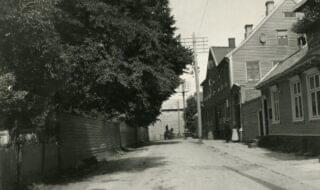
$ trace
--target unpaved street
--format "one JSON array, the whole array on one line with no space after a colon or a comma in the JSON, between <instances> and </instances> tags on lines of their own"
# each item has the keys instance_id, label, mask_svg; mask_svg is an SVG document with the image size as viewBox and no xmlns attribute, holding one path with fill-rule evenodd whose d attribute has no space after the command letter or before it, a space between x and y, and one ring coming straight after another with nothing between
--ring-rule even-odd
<instances>
[{"instance_id":1,"label":"unpaved street","mask_svg":"<svg viewBox=\"0 0 320 190\"><path fill-rule=\"evenodd\" d=\"M210 190L214 189L221 190L235 189L239 190L288 189L316 189L316 179L313 184L306 180L300 178L297 166L300 164L313 164L313 170L309 176L311 179L320 177L319 167L315 160L304 161L286 158L287 157L271 158L263 158L259 159L259 155L242 151L234 151L238 146L250 150L243 145L239 145L226 144L223 142L207 141L203 144L198 144L196 140L188 140L159 142L152 145L140 148L128 153L119 159L108 162L108 166L100 168L93 173L81 179L62 183L58 185L54 185L42 187L42 189L59 190L140 190Z\"/></svg>"}]
</instances>

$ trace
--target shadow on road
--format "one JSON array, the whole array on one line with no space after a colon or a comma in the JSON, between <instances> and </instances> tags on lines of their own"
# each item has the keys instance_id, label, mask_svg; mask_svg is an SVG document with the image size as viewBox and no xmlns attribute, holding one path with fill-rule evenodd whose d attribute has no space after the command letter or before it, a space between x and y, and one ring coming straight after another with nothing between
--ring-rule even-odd
<instances>
[{"instance_id":1,"label":"shadow on road","mask_svg":"<svg viewBox=\"0 0 320 190\"><path fill-rule=\"evenodd\" d=\"M278 160L287 161L296 161L312 159L317 158L314 156L301 156L287 153L273 152L269 152L271 153L266 153L264 154L265 156L273 158Z\"/></svg>"},{"instance_id":2,"label":"shadow on road","mask_svg":"<svg viewBox=\"0 0 320 190\"><path fill-rule=\"evenodd\" d=\"M104 175L124 172L128 173L129 172L141 172L147 169L152 168L159 167L165 165L167 161L164 161L164 157L134 157L132 158L125 158L116 160L101 162L97 165L92 167L81 170L74 171L70 171L66 174L62 175L55 179L46 182L47 185L61 185L70 183L81 182L89 180L93 177Z\"/></svg>"},{"instance_id":3,"label":"shadow on road","mask_svg":"<svg viewBox=\"0 0 320 190\"><path fill-rule=\"evenodd\" d=\"M163 145L167 145L180 144L181 142L182 141L174 140L170 140L166 141L163 141L151 142L146 145L147 146L152 146Z\"/></svg>"},{"instance_id":4,"label":"shadow on road","mask_svg":"<svg viewBox=\"0 0 320 190\"><path fill-rule=\"evenodd\" d=\"M244 173L240 171L230 167L226 166L224 166L225 168L230 170L240 175L252 180L253 181L262 185L268 188L268 189L277 190L286 190L286 188L283 188L274 184L270 183L266 181L250 175Z\"/></svg>"}]
</instances>

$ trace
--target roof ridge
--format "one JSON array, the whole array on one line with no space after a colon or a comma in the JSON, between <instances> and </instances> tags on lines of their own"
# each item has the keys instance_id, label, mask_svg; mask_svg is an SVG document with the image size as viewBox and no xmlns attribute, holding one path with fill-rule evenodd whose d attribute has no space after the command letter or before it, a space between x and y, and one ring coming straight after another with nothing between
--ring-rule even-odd
<instances>
[{"instance_id":1,"label":"roof ridge","mask_svg":"<svg viewBox=\"0 0 320 190\"><path fill-rule=\"evenodd\" d=\"M212 46L209 48L231 48L233 47L225 46Z\"/></svg>"},{"instance_id":2,"label":"roof ridge","mask_svg":"<svg viewBox=\"0 0 320 190\"><path fill-rule=\"evenodd\" d=\"M237 47L226 55L226 57L230 57L231 55L237 51L251 39L254 35L262 26L265 22L269 20L282 5L287 1L289 0L284 0L278 4L271 12L271 13L268 14L270 15L265 16L252 31L250 35L241 42L238 47Z\"/></svg>"}]
</instances>

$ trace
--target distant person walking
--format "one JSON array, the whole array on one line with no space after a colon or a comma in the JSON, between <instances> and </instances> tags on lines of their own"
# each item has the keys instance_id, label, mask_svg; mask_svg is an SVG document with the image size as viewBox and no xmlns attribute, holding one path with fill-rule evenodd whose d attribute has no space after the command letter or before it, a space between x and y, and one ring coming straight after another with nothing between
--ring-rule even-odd
<instances>
[{"instance_id":1,"label":"distant person walking","mask_svg":"<svg viewBox=\"0 0 320 190\"><path fill-rule=\"evenodd\" d=\"M169 133L170 133L168 125L165 126L164 138L165 140L169 139Z\"/></svg>"},{"instance_id":2,"label":"distant person walking","mask_svg":"<svg viewBox=\"0 0 320 190\"><path fill-rule=\"evenodd\" d=\"M231 140L232 134L232 130L230 124L230 122L227 118L225 122L224 129L225 139L227 143Z\"/></svg>"}]
</instances>

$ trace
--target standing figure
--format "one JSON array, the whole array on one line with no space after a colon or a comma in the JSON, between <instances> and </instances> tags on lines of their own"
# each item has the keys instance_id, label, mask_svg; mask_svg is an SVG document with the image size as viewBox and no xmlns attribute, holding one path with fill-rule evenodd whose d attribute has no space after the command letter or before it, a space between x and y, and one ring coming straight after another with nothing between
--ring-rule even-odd
<instances>
[{"instance_id":1,"label":"standing figure","mask_svg":"<svg viewBox=\"0 0 320 190\"><path fill-rule=\"evenodd\" d=\"M224 125L225 139L227 143L231 140L232 134L232 130L230 126L230 123L228 119L227 118Z\"/></svg>"},{"instance_id":2,"label":"standing figure","mask_svg":"<svg viewBox=\"0 0 320 190\"><path fill-rule=\"evenodd\" d=\"M167 124L165 127L164 138L165 140L169 139L169 135L170 131L169 133L169 128Z\"/></svg>"}]
</instances>

